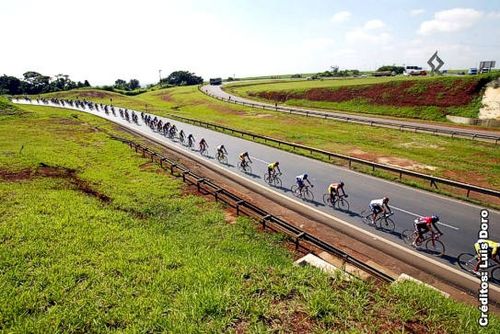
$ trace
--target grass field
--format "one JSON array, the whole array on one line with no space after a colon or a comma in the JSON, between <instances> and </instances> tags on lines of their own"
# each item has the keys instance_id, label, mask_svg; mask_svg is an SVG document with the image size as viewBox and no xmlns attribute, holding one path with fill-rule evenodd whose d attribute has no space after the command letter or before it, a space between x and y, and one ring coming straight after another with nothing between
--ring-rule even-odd
<instances>
[{"instance_id":1,"label":"grass field","mask_svg":"<svg viewBox=\"0 0 500 334\"><path fill-rule=\"evenodd\" d=\"M316 80L312 81L302 80L267 82L263 80L255 82L242 82L229 84L224 89L234 94L249 98L267 102L314 108L366 113L368 114L439 121L446 121L446 115L451 115L467 117L477 117L481 105L480 90L489 79L496 78L498 74L493 73L478 76L418 77L407 78L403 76Z\"/></svg>"},{"instance_id":2,"label":"grass field","mask_svg":"<svg viewBox=\"0 0 500 334\"><path fill-rule=\"evenodd\" d=\"M109 103L110 96L116 105L146 109L160 115L171 113L241 129L334 152L399 166L431 174L491 188L500 188L500 150L493 144L414 133L325 120L321 120L242 107L215 100L199 92L196 87L181 87L155 91L132 97L109 93L105 96L91 98L97 101ZM71 98L84 95L96 95L95 91L73 91L56 94L56 96Z\"/></svg>"},{"instance_id":3,"label":"grass field","mask_svg":"<svg viewBox=\"0 0 500 334\"><path fill-rule=\"evenodd\" d=\"M285 250L279 235L258 233L251 221L244 218L228 221L221 207L196 196L188 195L179 181L170 178L122 144L109 138L95 127L118 133L107 121L81 113L43 107L24 106L20 109L9 106L9 113L0 110L0 218L0 331L12 333L39 332L62 332L79 333L116 331L193 333L198 332L252 332L275 331L304 333L340 331L359 332L442 332L455 333L474 332L497 333L500 329L499 318L491 314L489 328L480 330L476 324L479 314L476 308L454 302L429 289L409 283L386 287L358 281L345 282L338 277L329 277L312 268L292 266L292 255Z\"/></svg>"},{"instance_id":4,"label":"grass field","mask_svg":"<svg viewBox=\"0 0 500 334\"><path fill-rule=\"evenodd\" d=\"M356 329L366 331L414 329L418 332L446 330L452 332L476 330L476 326L468 319L479 316L474 308L454 303L429 290L408 283L389 288L378 288L368 283L356 282L347 283L337 278L330 278L313 269L294 267L278 236L259 233L248 219L240 218L233 224L228 224L220 207L197 197L185 195L179 182L159 173L156 167L135 155L125 146L94 130L93 125L114 131L111 125L89 115L40 107L23 107L23 114L0 115L0 192L3 200L0 206L0 330L10 332L95 332L108 330L190 332L251 331L275 330L303 332ZM490 332L500 325L494 317ZM455 317L462 319L457 327Z\"/></svg>"}]
</instances>

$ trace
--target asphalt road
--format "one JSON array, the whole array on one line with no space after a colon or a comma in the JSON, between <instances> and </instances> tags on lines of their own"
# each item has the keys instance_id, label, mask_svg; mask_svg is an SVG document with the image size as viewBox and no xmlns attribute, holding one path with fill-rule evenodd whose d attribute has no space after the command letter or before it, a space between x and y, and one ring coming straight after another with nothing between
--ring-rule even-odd
<instances>
[{"instance_id":1,"label":"asphalt road","mask_svg":"<svg viewBox=\"0 0 500 334\"><path fill-rule=\"evenodd\" d=\"M419 127L424 127L430 129L431 132L433 129L445 131L461 131L459 132L472 135L477 134L500 137L500 131L492 130L470 129L463 127L440 125L423 122L415 122L382 117L372 117L338 112L336 111L329 111L288 106L289 105L276 105L279 107L285 107L294 110L304 112L310 112L312 116L318 112L322 114L327 113L331 115L343 117L349 116L349 119L362 121L366 123L371 121L376 122L382 122L391 124L395 128L402 126ZM228 93L222 90L222 86L218 85L206 85L200 88L209 95L215 96L226 100L235 101L242 103L252 104L256 106L264 106L268 108L275 108L275 105L253 100L247 99L234 95ZM321 115L317 117L323 118ZM466 138L472 138L467 136Z\"/></svg>"},{"instance_id":2,"label":"asphalt road","mask_svg":"<svg viewBox=\"0 0 500 334\"><path fill-rule=\"evenodd\" d=\"M220 164L215 157L216 145L224 144L229 153L228 162L224 167L254 182L267 186L263 178L269 162L279 161L282 172L283 188L272 189L299 201L303 200L295 198L289 189L295 182L295 177L305 172L309 174L312 184L315 201L311 202L303 201L306 204L345 221L400 244L404 244L400 237L400 231L413 228L413 220L418 216L437 214L442 219L439 227L444 234L441 238L446 247L446 255L438 261L457 267L455 259L461 252L473 252L473 245L478 238L481 207L446 197L366 175L347 169L290 153L218 132L165 118L158 117L164 121L168 120L188 134L192 133L198 142L203 136L209 144L209 157L204 158L210 163ZM389 204L395 213L396 231L390 235L362 223L359 213L367 207L370 200L385 196L390 198ZM186 147L176 140L171 140L152 130L144 124L139 115L139 125L125 121L116 110L117 116L107 115L102 111L93 111L85 110L85 112L104 118L134 130L154 137L167 145L174 145L185 150L198 151ZM345 189L349 196L350 212L344 212L327 207L322 203L322 197L330 183L340 180L345 183ZM500 212L489 209L489 226L490 239L500 241L500 229L499 224ZM253 174L246 174L239 171L237 165L239 153L248 151L253 161L252 168Z\"/></svg>"}]
</instances>

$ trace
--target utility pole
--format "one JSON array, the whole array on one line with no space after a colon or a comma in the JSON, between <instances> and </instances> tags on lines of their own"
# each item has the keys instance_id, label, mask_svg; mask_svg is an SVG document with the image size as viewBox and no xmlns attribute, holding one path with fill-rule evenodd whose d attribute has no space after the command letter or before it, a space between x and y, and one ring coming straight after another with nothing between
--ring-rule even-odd
<instances>
[{"instance_id":1,"label":"utility pole","mask_svg":"<svg viewBox=\"0 0 500 334\"><path fill-rule=\"evenodd\" d=\"M159 83L160 87L162 87L161 76L161 71L162 71L160 68L159 73Z\"/></svg>"}]
</instances>

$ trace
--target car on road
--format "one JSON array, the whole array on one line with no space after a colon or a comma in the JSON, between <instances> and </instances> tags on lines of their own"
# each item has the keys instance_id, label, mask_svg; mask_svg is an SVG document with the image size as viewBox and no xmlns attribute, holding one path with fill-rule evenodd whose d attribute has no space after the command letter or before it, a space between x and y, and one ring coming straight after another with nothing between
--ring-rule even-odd
<instances>
[{"instance_id":1,"label":"car on road","mask_svg":"<svg viewBox=\"0 0 500 334\"><path fill-rule=\"evenodd\" d=\"M476 68L469 68L469 69L467 73L467 74L472 75L477 75L478 73L478 69Z\"/></svg>"}]
</instances>

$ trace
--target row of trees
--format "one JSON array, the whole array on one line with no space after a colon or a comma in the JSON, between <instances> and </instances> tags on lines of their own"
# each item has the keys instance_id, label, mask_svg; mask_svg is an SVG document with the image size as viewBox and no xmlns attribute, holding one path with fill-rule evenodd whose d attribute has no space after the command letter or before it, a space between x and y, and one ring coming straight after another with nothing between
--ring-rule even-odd
<instances>
[{"instance_id":1,"label":"row of trees","mask_svg":"<svg viewBox=\"0 0 500 334\"><path fill-rule=\"evenodd\" d=\"M188 85L195 85L203 83L203 78L192 73L188 71L174 71L166 78L161 79L160 85L183 86Z\"/></svg>"},{"instance_id":2,"label":"row of trees","mask_svg":"<svg viewBox=\"0 0 500 334\"><path fill-rule=\"evenodd\" d=\"M129 83L122 79L117 79L113 87L116 89L131 91L140 88L140 84L139 80L135 79L130 79Z\"/></svg>"},{"instance_id":3,"label":"row of trees","mask_svg":"<svg viewBox=\"0 0 500 334\"><path fill-rule=\"evenodd\" d=\"M25 94L37 94L44 93L67 90L84 87L90 87L90 83L86 80L83 82L75 82L70 79L68 75L59 74L54 77L47 76L33 71L28 71L23 74L23 78L21 79L11 76L4 75L0 76L0 94L8 94L12 95Z\"/></svg>"}]
</instances>

